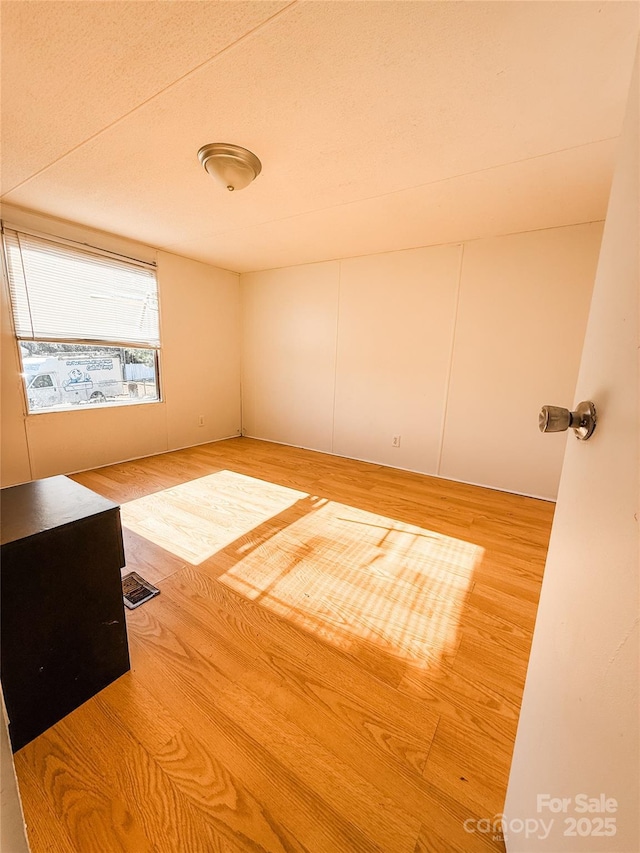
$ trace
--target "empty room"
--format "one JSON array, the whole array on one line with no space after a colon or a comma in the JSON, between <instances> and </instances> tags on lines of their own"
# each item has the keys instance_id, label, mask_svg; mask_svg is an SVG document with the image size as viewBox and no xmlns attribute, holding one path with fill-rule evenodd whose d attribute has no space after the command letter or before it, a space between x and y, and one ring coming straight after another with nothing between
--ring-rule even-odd
<instances>
[{"instance_id":1,"label":"empty room","mask_svg":"<svg viewBox=\"0 0 640 853\"><path fill-rule=\"evenodd\" d=\"M2 0L2 211L1 463L2 853L490 853L636 853L640 849L638 701L638 388L639 3L398 0Z\"/></svg>"}]
</instances>

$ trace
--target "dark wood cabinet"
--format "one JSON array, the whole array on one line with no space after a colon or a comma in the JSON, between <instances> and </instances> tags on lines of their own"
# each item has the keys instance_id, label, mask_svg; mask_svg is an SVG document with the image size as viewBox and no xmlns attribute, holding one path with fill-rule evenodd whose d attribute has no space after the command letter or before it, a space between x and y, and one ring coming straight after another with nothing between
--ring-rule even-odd
<instances>
[{"instance_id":1,"label":"dark wood cabinet","mask_svg":"<svg viewBox=\"0 0 640 853\"><path fill-rule=\"evenodd\" d=\"M2 537L0 571L1 675L13 751L16 751L130 669L120 570L125 563L119 506L62 475L4 489L0 492Z\"/></svg>"}]
</instances>

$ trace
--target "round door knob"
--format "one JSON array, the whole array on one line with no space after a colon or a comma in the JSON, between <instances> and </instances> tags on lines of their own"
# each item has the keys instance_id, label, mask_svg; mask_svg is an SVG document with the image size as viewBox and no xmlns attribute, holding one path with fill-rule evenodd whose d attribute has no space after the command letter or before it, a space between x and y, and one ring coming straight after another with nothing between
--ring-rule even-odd
<instances>
[{"instance_id":1,"label":"round door knob","mask_svg":"<svg viewBox=\"0 0 640 853\"><path fill-rule=\"evenodd\" d=\"M566 431L571 424L572 415L568 409L554 406L543 406L539 415L539 428L541 432L555 432Z\"/></svg>"},{"instance_id":2,"label":"round door knob","mask_svg":"<svg viewBox=\"0 0 640 853\"><path fill-rule=\"evenodd\" d=\"M543 406L539 415L539 428L541 432L560 432L572 427L577 438L581 440L586 440L593 434L596 424L596 412L595 405L589 401L584 401L577 405L576 411L572 412L565 408L553 406Z\"/></svg>"}]
</instances>

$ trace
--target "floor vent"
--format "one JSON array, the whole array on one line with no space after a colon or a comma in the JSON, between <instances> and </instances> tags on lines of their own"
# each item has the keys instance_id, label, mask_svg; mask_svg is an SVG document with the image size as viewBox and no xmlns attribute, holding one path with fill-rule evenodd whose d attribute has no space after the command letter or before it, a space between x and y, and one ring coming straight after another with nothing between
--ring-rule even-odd
<instances>
[{"instance_id":1,"label":"floor vent","mask_svg":"<svg viewBox=\"0 0 640 853\"><path fill-rule=\"evenodd\" d=\"M148 582L135 572L131 572L122 578L123 597L126 607L130 609L134 609L160 593L159 589Z\"/></svg>"}]
</instances>

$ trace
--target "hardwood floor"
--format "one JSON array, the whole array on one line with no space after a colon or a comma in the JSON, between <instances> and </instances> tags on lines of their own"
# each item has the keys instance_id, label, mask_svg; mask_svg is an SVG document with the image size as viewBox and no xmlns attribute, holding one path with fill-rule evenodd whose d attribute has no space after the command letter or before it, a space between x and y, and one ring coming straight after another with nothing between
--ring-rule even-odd
<instances>
[{"instance_id":1,"label":"hardwood floor","mask_svg":"<svg viewBox=\"0 0 640 853\"><path fill-rule=\"evenodd\" d=\"M132 670L15 755L32 852L233 853L248 851L328 853L445 853L504 850L500 837L464 830L502 811L554 504L244 438L221 442L75 475L73 479L121 504L127 565L161 587L161 595L127 615Z\"/></svg>"}]
</instances>

